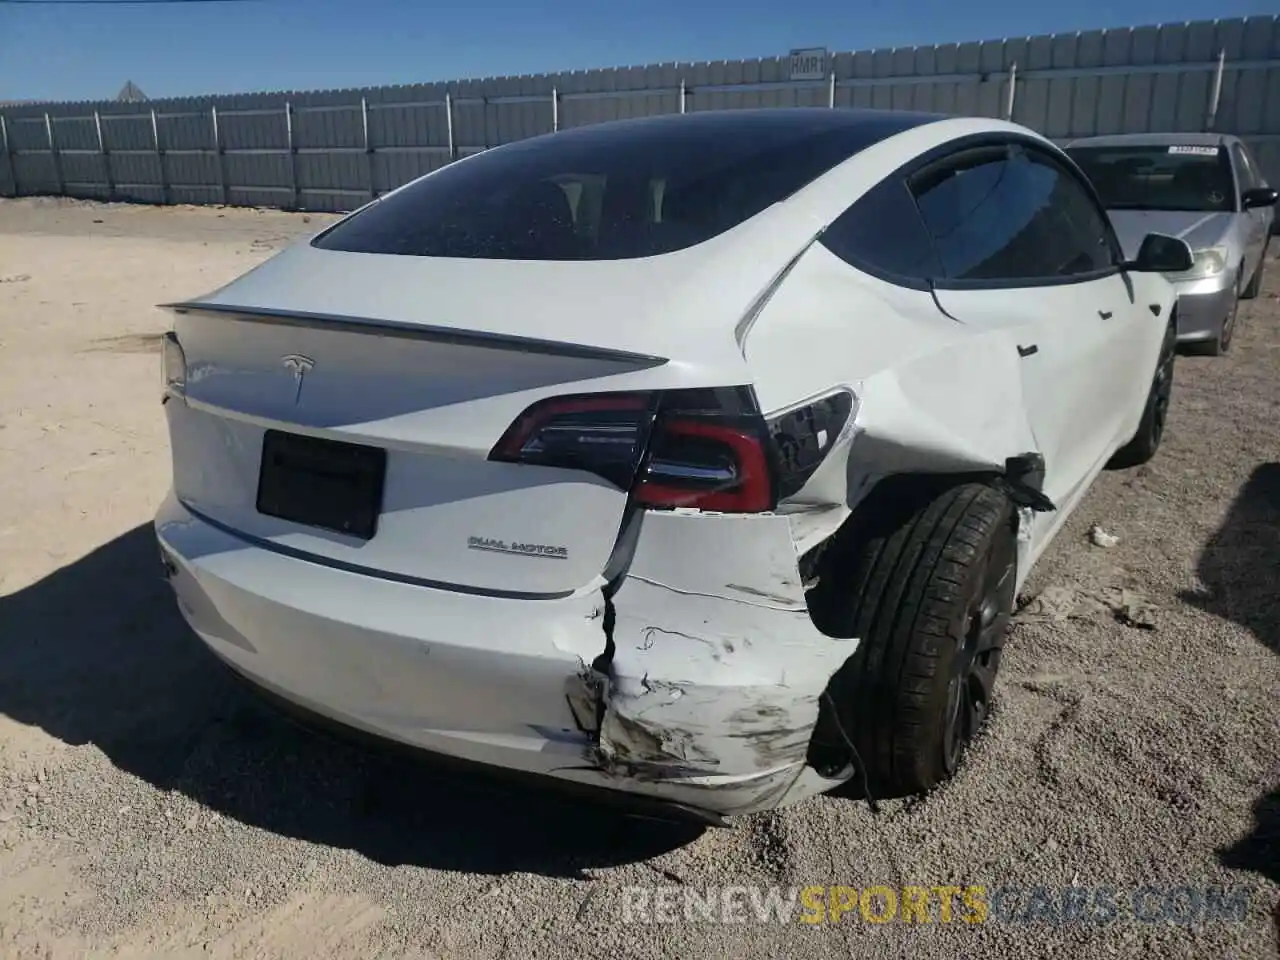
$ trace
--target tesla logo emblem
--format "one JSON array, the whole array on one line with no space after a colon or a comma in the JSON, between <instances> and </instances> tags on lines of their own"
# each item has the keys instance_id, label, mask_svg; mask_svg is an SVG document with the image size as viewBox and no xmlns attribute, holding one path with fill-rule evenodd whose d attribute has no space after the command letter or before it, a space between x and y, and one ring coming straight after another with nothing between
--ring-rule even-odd
<instances>
[{"instance_id":1,"label":"tesla logo emblem","mask_svg":"<svg viewBox=\"0 0 1280 960\"><path fill-rule=\"evenodd\" d=\"M288 355L282 358L282 365L291 372L296 383L295 398L295 405L299 399L305 376L316 365L312 359L303 355Z\"/></svg>"}]
</instances>

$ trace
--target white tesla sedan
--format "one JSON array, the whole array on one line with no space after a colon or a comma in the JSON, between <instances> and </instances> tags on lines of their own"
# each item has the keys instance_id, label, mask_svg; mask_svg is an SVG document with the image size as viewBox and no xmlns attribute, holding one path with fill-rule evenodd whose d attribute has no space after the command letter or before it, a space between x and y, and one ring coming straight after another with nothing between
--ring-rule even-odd
<instances>
[{"instance_id":1,"label":"white tesla sedan","mask_svg":"<svg viewBox=\"0 0 1280 960\"><path fill-rule=\"evenodd\" d=\"M257 687L315 716L435 753L603 789L639 804L710 819L791 803L860 775L881 795L923 791L951 776L986 716L1016 588L1106 463L1149 459L1161 440L1172 375L1176 296L1162 274L1191 266L1186 243L1154 234L1128 263L1088 181L1056 146L1009 122L889 112L789 109L703 113L601 124L513 143L454 163L392 192L207 296L178 305L164 351L165 400L173 451L173 489L155 521L164 564L185 618L215 654Z\"/></svg>"}]
</instances>

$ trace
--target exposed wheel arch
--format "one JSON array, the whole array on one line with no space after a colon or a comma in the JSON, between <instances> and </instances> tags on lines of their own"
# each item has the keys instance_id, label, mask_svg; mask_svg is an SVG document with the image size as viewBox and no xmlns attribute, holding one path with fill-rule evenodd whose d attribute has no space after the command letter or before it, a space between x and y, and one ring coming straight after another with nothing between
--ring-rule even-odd
<instances>
[{"instance_id":1,"label":"exposed wheel arch","mask_svg":"<svg viewBox=\"0 0 1280 960\"><path fill-rule=\"evenodd\" d=\"M852 764L860 767L875 794L900 796L925 791L955 775L965 746L988 717L1000 652L1012 612L1016 578L1018 510L997 484L981 479L914 475L878 484L822 559L820 579L811 594L810 612L819 628L833 636L858 636L858 647L829 683L810 744L809 761L821 775L836 778Z\"/></svg>"},{"instance_id":2,"label":"exposed wheel arch","mask_svg":"<svg viewBox=\"0 0 1280 960\"><path fill-rule=\"evenodd\" d=\"M828 537L800 557L800 569L809 590L810 614L818 628L829 635L836 636L824 622L823 611L814 608L821 603L821 595L814 593L833 564L842 562L842 553L867 533L868 526L886 514L885 508L898 503L915 504L931 501L951 489L973 484L988 486L1009 498L1014 505L1013 518L1015 536L1021 533L1028 511L1037 513L1037 507L1030 505L1042 488L1043 474L1020 477L1009 471L988 470L947 473L912 472L886 475L868 484L841 525ZM1054 509L1052 504L1046 499L1039 503L1039 510ZM1013 464L1020 457L1010 457L1008 463Z\"/></svg>"}]
</instances>

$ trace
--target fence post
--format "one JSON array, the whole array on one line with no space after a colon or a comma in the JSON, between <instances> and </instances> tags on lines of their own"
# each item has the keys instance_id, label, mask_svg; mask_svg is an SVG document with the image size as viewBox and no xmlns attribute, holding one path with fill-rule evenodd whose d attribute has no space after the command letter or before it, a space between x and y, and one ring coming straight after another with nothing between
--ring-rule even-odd
<instances>
[{"instance_id":1,"label":"fence post","mask_svg":"<svg viewBox=\"0 0 1280 960\"><path fill-rule=\"evenodd\" d=\"M153 136L153 147L157 160L159 181L162 203L167 205L171 203L165 167L164 152L161 145L158 128L158 118L155 110L151 109L150 118Z\"/></svg>"},{"instance_id":2,"label":"fence post","mask_svg":"<svg viewBox=\"0 0 1280 960\"><path fill-rule=\"evenodd\" d=\"M17 171L14 165L9 143L6 120L4 116L0 114L0 150L2 150L9 173L13 191L12 195L16 197L19 193Z\"/></svg>"},{"instance_id":3,"label":"fence post","mask_svg":"<svg viewBox=\"0 0 1280 960\"><path fill-rule=\"evenodd\" d=\"M686 109L687 89L685 80L682 78L680 82L679 91L679 113L682 115L686 113Z\"/></svg>"},{"instance_id":4,"label":"fence post","mask_svg":"<svg viewBox=\"0 0 1280 960\"><path fill-rule=\"evenodd\" d=\"M369 126L369 115L367 98L362 96L361 101L363 144L366 157L368 188L368 192L370 201L376 198L375 173L375 153L371 145Z\"/></svg>"},{"instance_id":5,"label":"fence post","mask_svg":"<svg viewBox=\"0 0 1280 960\"><path fill-rule=\"evenodd\" d=\"M559 131L559 100L557 88L553 87L551 94L552 118L553 133Z\"/></svg>"},{"instance_id":6,"label":"fence post","mask_svg":"<svg viewBox=\"0 0 1280 960\"><path fill-rule=\"evenodd\" d=\"M830 73L829 81L828 100L828 107L834 110L836 103L836 75L834 69Z\"/></svg>"},{"instance_id":7,"label":"fence post","mask_svg":"<svg viewBox=\"0 0 1280 960\"><path fill-rule=\"evenodd\" d=\"M211 109L212 137L215 163L217 168L218 182L222 197L223 206L230 206L229 186L225 168L224 153L221 140L217 109L215 104Z\"/></svg>"},{"instance_id":8,"label":"fence post","mask_svg":"<svg viewBox=\"0 0 1280 960\"><path fill-rule=\"evenodd\" d=\"M57 151L50 114L46 112L44 115L49 151L57 186L57 195L65 195L65 187L61 168L60 157Z\"/></svg>"},{"instance_id":9,"label":"fence post","mask_svg":"<svg viewBox=\"0 0 1280 960\"><path fill-rule=\"evenodd\" d=\"M291 185L293 196L293 209L297 210L301 209L301 194L296 160L297 154L294 137L293 120L293 110L290 102L286 101L284 106L285 112L287 143L290 174Z\"/></svg>"},{"instance_id":10,"label":"fence post","mask_svg":"<svg viewBox=\"0 0 1280 960\"><path fill-rule=\"evenodd\" d=\"M446 90L445 99L445 103L449 156L451 161L457 158L454 128L454 115L452 98L450 93Z\"/></svg>"},{"instance_id":11,"label":"fence post","mask_svg":"<svg viewBox=\"0 0 1280 960\"><path fill-rule=\"evenodd\" d=\"M1014 109L1016 93L1017 65L1016 60L1010 67L1004 119L1007 121L1012 121Z\"/></svg>"},{"instance_id":12,"label":"fence post","mask_svg":"<svg viewBox=\"0 0 1280 960\"><path fill-rule=\"evenodd\" d=\"M1205 131L1212 131L1216 124L1216 118L1219 107L1225 63L1225 49L1222 49L1219 54L1210 96L1205 123Z\"/></svg>"},{"instance_id":13,"label":"fence post","mask_svg":"<svg viewBox=\"0 0 1280 960\"><path fill-rule=\"evenodd\" d=\"M110 157L105 145L100 114L95 109L94 118L99 153L101 157L108 200L114 199L115 195Z\"/></svg>"}]
</instances>

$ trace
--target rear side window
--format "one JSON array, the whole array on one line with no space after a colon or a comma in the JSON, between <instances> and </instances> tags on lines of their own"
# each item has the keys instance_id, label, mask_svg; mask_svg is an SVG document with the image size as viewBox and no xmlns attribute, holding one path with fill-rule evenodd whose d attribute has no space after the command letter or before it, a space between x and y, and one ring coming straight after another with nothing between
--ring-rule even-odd
<instances>
[{"instance_id":1,"label":"rear side window","mask_svg":"<svg viewBox=\"0 0 1280 960\"><path fill-rule=\"evenodd\" d=\"M911 285L942 276L943 272L929 235L904 180L895 177L874 187L852 205L824 232L821 241L829 250L854 266L891 281Z\"/></svg>"},{"instance_id":2,"label":"rear side window","mask_svg":"<svg viewBox=\"0 0 1280 960\"><path fill-rule=\"evenodd\" d=\"M998 282L1065 280L1106 270L1113 265L1112 244L1103 213L1078 181L1062 167L1039 154L1015 147L980 149L928 168L913 180L912 189L948 280Z\"/></svg>"},{"instance_id":3,"label":"rear side window","mask_svg":"<svg viewBox=\"0 0 1280 960\"><path fill-rule=\"evenodd\" d=\"M863 148L931 118L885 112L876 117L844 111L794 109L663 117L574 129L511 144L448 166L368 207L317 238L314 245L329 250L436 257L532 260L608 260L658 255L699 244L739 224L788 196Z\"/></svg>"}]
</instances>

